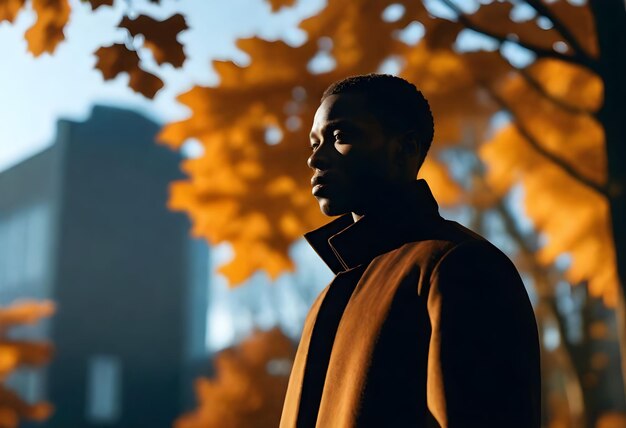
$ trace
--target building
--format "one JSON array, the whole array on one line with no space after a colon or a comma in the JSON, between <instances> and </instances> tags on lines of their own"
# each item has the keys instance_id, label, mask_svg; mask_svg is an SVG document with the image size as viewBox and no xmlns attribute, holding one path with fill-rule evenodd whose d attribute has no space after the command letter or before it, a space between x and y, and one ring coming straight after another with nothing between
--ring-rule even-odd
<instances>
[{"instance_id":1,"label":"building","mask_svg":"<svg viewBox=\"0 0 626 428\"><path fill-rule=\"evenodd\" d=\"M56 347L55 357L49 366L40 370L25 370L10 380L28 400L46 399L57 408L52 418L42 426L63 428L72 427L169 427L174 419L193 404L192 381L208 361L205 339L207 302L208 251L204 243L191 240L188 235L189 225L185 215L168 211L166 205L168 184L179 177L179 155L153 142L160 125L135 112L96 106L86 122L58 121L56 141L49 148L0 174L0 304L24 297L55 300L58 312L48 321L37 327L23 328L19 333L21 337L50 338Z\"/></svg>"}]
</instances>

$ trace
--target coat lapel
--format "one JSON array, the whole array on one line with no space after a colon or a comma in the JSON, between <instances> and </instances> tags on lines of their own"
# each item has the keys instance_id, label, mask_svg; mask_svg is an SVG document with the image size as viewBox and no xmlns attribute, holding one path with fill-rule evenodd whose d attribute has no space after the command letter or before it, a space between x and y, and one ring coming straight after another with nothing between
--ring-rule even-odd
<instances>
[{"instance_id":1,"label":"coat lapel","mask_svg":"<svg viewBox=\"0 0 626 428\"><path fill-rule=\"evenodd\" d=\"M280 428L292 428L296 426L303 379L313 328L321 305L327 293L330 286L327 286L320 294L314 302L305 320L303 329L300 341L293 365L289 381L280 424Z\"/></svg>"},{"instance_id":2,"label":"coat lapel","mask_svg":"<svg viewBox=\"0 0 626 428\"><path fill-rule=\"evenodd\" d=\"M399 266L397 261L403 257L402 252L397 252L387 261L374 260L364 272L345 310L336 335L326 377L324 392L318 414L316 427L321 428L334 426L347 427L355 426L361 397L373 354L382 327L398 287L411 270L412 266Z\"/></svg>"}]
</instances>

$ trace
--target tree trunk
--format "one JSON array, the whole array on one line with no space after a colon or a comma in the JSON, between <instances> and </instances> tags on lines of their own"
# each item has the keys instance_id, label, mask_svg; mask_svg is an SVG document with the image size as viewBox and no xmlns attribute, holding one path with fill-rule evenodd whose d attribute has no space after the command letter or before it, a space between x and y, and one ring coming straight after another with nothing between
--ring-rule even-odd
<instances>
[{"instance_id":1,"label":"tree trunk","mask_svg":"<svg viewBox=\"0 0 626 428\"><path fill-rule=\"evenodd\" d=\"M626 285L626 47L626 11L624 0L588 0L594 18L599 47L598 72L604 83L604 103L598 114L598 118L604 130L606 152L608 163L608 195L618 275L620 280L620 300L617 311L621 345L622 373L626 377L626 319L624 298Z\"/></svg>"}]
</instances>

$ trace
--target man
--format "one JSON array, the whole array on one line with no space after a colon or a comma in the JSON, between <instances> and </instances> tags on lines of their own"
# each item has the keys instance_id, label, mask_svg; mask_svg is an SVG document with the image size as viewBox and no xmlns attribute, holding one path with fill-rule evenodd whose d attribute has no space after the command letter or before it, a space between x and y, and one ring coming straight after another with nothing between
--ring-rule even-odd
<instances>
[{"instance_id":1,"label":"man","mask_svg":"<svg viewBox=\"0 0 626 428\"><path fill-rule=\"evenodd\" d=\"M341 217L304 236L337 276L319 296L308 314L291 375L281 420L281 428L384 427L432 427L531 428L540 427L540 387L538 334L532 308L518 273L506 256L483 238L456 223L442 219L426 181L415 179L433 138L433 119L426 99L411 83L397 77L375 74L347 78L330 86L324 93L310 132L312 152L307 164L313 169L312 191L325 215Z\"/></svg>"}]
</instances>

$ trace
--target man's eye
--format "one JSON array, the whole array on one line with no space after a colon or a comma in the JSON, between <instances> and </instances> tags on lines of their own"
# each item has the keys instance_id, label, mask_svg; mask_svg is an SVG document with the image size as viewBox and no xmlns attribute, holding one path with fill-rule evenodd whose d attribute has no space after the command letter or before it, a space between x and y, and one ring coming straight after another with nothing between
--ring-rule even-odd
<instances>
[{"instance_id":1,"label":"man's eye","mask_svg":"<svg viewBox=\"0 0 626 428\"><path fill-rule=\"evenodd\" d=\"M334 135L335 141L339 141L344 139L345 138L345 134L341 132L336 132L332 135Z\"/></svg>"},{"instance_id":2,"label":"man's eye","mask_svg":"<svg viewBox=\"0 0 626 428\"><path fill-rule=\"evenodd\" d=\"M311 150L314 151L319 147L319 143L316 142L316 143L311 144Z\"/></svg>"}]
</instances>

